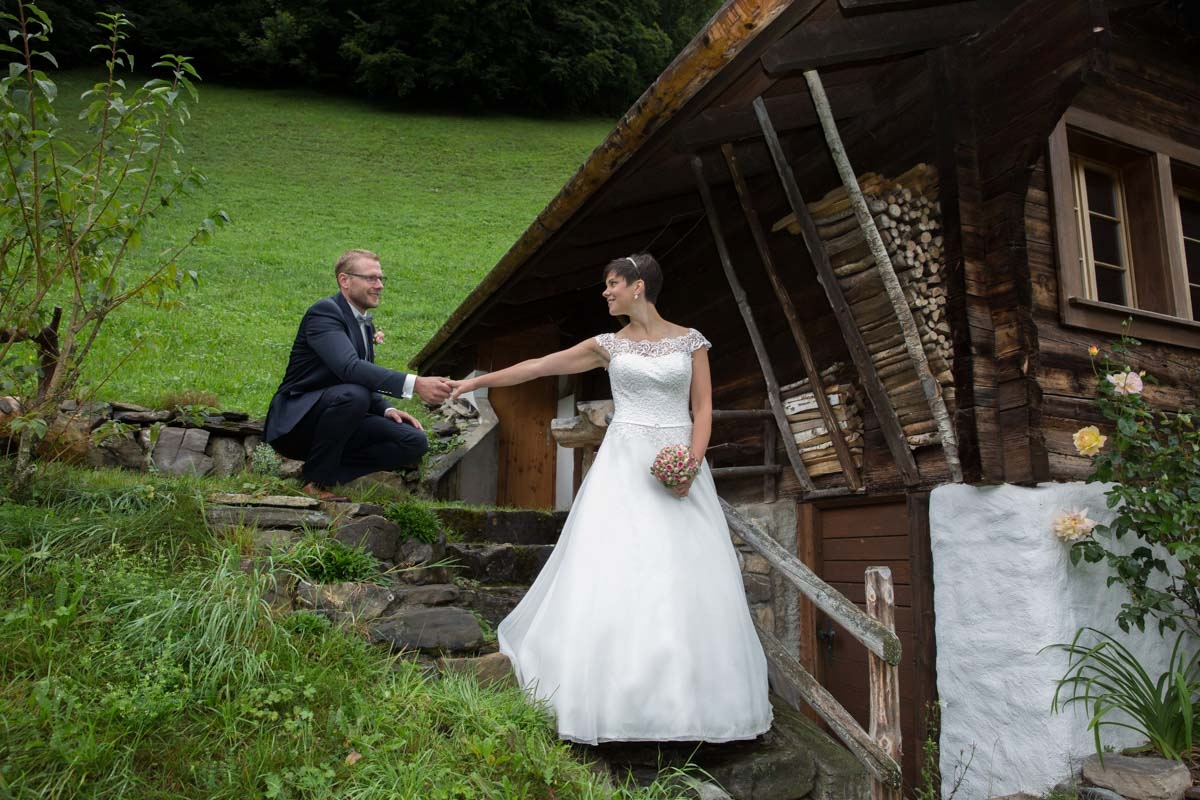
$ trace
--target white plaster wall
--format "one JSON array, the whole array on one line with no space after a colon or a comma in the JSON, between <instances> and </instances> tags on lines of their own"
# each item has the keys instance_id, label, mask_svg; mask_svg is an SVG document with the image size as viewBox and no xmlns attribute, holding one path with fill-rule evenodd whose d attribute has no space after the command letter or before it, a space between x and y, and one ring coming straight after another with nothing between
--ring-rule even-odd
<instances>
[{"instance_id":1,"label":"white plaster wall","mask_svg":"<svg viewBox=\"0 0 1200 800\"><path fill-rule=\"evenodd\" d=\"M574 498L574 449L557 446L556 455L556 477L555 506L556 510L569 510ZM559 398L556 412L556 416L560 418L576 416L575 399L573 393ZM560 379L560 393L562 390L562 379Z\"/></svg>"},{"instance_id":2,"label":"white plaster wall","mask_svg":"<svg viewBox=\"0 0 1200 800\"><path fill-rule=\"evenodd\" d=\"M946 485L931 493L930 517L936 623L938 690L943 707L940 746L944 796L948 796L967 759L972 758L956 800L973 800L1018 792L1043 793L1076 771L1082 758L1095 751L1083 709L1052 715L1050 708L1056 681L1066 670L1066 654L1059 651L1038 652L1047 645L1070 642L1079 628L1086 625L1120 636L1154 676L1166 666L1173 637L1163 640L1155 630L1125 637L1114 622L1125 590L1107 587L1105 565L1070 565L1069 547L1051 533L1051 522L1063 509L1088 508L1091 519L1109 521L1102 484L1044 484L1037 487ZM1103 742L1120 747L1138 743L1135 733L1107 730Z\"/></svg>"}]
</instances>

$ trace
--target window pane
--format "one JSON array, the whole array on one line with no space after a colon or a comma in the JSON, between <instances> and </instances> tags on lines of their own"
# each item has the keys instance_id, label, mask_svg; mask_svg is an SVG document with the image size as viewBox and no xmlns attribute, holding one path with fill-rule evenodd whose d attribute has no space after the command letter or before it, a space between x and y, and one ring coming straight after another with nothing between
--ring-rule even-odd
<instances>
[{"instance_id":1,"label":"window pane","mask_svg":"<svg viewBox=\"0 0 1200 800\"><path fill-rule=\"evenodd\" d=\"M1117 208L1114 179L1109 174L1092 169L1084 168L1089 210L1110 216L1117 217Z\"/></svg>"},{"instance_id":2,"label":"window pane","mask_svg":"<svg viewBox=\"0 0 1200 800\"><path fill-rule=\"evenodd\" d=\"M1103 262L1113 265L1124 266L1120 236L1120 223L1093 216L1090 220L1092 244L1092 254L1095 261Z\"/></svg>"},{"instance_id":3,"label":"window pane","mask_svg":"<svg viewBox=\"0 0 1200 800\"><path fill-rule=\"evenodd\" d=\"M1187 266L1188 279L1190 283L1200 284L1200 242L1192 241L1185 241L1185 258Z\"/></svg>"},{"instance_id":4,"label":"window pane","mask_svg":"<svg viewBox=\"0 0 1200 800\"><path fill-rule=\"evenodd\" d=\"M1179 199L1183 234L1187 237L1200 239L1200 201L1180 195Z\"/></svg>"},{"instance_id":5,"label":"window pane","mask_svg":"<svg viewBox=\"0 0 1200 800\"><path fill-rule=\"evenodd\" d=\"M1125 293L1124 274L1122 270L1109 268L1096 264L1097 299L1101 301L1121 305L1127 305Z\"/></svg>"}]
</instances>

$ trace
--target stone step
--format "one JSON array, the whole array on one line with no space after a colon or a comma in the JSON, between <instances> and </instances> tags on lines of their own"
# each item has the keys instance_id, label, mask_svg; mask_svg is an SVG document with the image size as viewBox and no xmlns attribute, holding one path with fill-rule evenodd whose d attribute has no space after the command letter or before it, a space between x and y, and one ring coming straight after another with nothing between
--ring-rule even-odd
<instances>
[{"instance_id":1,"label":"stone step","mask_svg":"<svg viewBox=\"0 0 1200 800\"><path fill-rule=\"evenodd\" d=\"M444 555L455 562L451 569L452 574L456 577L474 580L488 584L531 584L552 553L553 545L526 545L456 542L446 542Z\"/></svg>"},{"instance_id":2,"label":"stone step","mask_svg":"<svg viewBox=\"0 0 1200 800\"><path fill-rule=\"evenodd\" d=\"M799 800L810 797L820 797L832 800L858 800L869 795L868 773L851 754L819 730L813 722L775 697L773 702L776 721L768 732L754 740L721 744L673 743L604 743L596 747L576 745L582 757L600 760L616 779L630 774L640 784L648 784L666 770L691 763L697 766L733 800ZM692 797L718 797L703 776L690 773L703 782L683 781Z\"/></svg>"},{"instance_id":3,"label":"stone step","mask_svg":"<svg viewBox=\"0 0 1200 800\"><path fill-rule=\"evenodd\" d=\"M467 542L487 542L499 544L550 545L556 543L568 513L564 511L506 510L490 510L475 508L444 507L434 509L443 526L448 530L450 539Z\"/></svg>"},{"instance_id":4,"label":"stone step","mask_svg":"<svg viewBox=\"0 0 1200 800\"><path fill-rule=\"evenodd\" d=\"M494 628L512 611L524 596L528 589L527 585L494 584L496 585L481 584L473 586L460 586L458 598L453 603L476 613Z\"/></svg>"},{"instance_id":5,"label":"stone step","mask_svg":"<svg viewBox=\"0 0 1200 800\"><path fill-rule=\"evenodd\" d=\"M430 655L475 655L485 644L483 632L477 619L470 612L451 606L402 608L394 614L377 619L368 626L368 636L373 643L386 643L397 653L416 651Z\"/></svg>"}]
</instances>

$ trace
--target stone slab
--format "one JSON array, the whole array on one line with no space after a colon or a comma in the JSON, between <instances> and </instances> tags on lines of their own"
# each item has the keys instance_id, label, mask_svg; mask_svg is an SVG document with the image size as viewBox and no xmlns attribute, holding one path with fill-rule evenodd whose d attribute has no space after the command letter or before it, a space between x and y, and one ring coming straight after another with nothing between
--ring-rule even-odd
<instances>
[{"instance_id":1,"label":"stone slab","mask_svg":"<svg viewBox=\"0 0 1200 800\"><path fill-rule=\"evenodd\" d=\"M377 619L382 616L396 598L391 589L373 584L349 582L330 584L316 584L301 580L296 586L295 601L297 607L318 611L334 611L361 623Z\"/></svg>"},{"instance_id":2,"label":"stone slab","mask_svg":"<svg viewBox=\"0 0 1200 800\"><path fill-rule=\"evenodd\" d=\"M182 475L190 473L201 475L209 474L213 466L213 459L205 453L209 437L209 432L192 428L168 428L160 430L152 458L155 467L163 472L174 475Z\"/></svg>"},{"instance_id":3,"label":"stone slab","mask_svg":"<svg viewBox=\"0 0 1200 800\"><path fill-rule=\"evenodd\" d=\"M205 510L205 517L209 524L216 526L241 525L260 528L295 529L305 528L316 529L327 529L331 523L330 517L322 511L311 509L299 509L270 507L209 505Z\"/></svg>"},{"instance_id":4,"label":"stone slab","mask_svg":"<svg viewBox=\"0 0 1200 800\"><path fill-rule=\"evenodd\" d=\"M379 560L396 563L403 559L399 557L404 539L400 526L384 517L376 515L352 518L338 525L334 532L334 538L346 545L361 548Z\"/></svg>"},{"instance_id":5,"label":"stone slab","mask_svg":"<svg viewBox=\"0 0 1200 800\"><path fill-rule=\"evenodd\" d=\"M1101 764L1100 756L1094 754L1083 761L1082 776L1087 783L1111 790L1131 800L1181 800L1186 790L1192 786L1190 771L1184 764L1158 757L1137 757L1106 753Z\"/></svg>"},{"instance_id":6,"label":"stone slab","mask_svg":"<svg viewBox=\"0 0 1200 800\"><path fill-rule=\"evenodd\" d=\"M390 616L379 619L370 628L370 637L372 642L389 644L394 652L417 650L425 653L440 654L468 653L476 650L484 643L483 632L477 619L467 611L453 607L404 609Z\"/></svg>"},{"instance_id":7,"label":"stone slab","mask_svg":"<svg viewBox=\"0 0 1200 800\"><path fill-rule=\"evenodd\" d=\"M241 439L227 436L212 436L207 451L213 461L213 474L224 477L240 473L245 469L247 462L243 444Z\"/></svg>"},{"instance_id":8,"label":"stone slab","mask_svg":"<svg viewBox=\"0 0 1200 800\"><path fill-rule=\"evenodd\" d=\"M441 659L438 663L439 669L445 674L464 674L473 676L481 685L504 686L516 686L516 680L508 658L499 652L482 656L457 658L449 657Z\"/></svg>"},{"instance_id":9,"label":"stone slab","mask_svg":"<svg viewBox=\"0 0 1200 800\"><path fill-rule=\"evenodd\" d=\"M321 507L321 502L313 498L305 496L291 496L281 495L259 496L241 493L217 493L209 496L209 501L214 504L229 506L256 506L299 509L316 509Z\"/></svg>"},{"instance_id":10,"label":"stone slab","mask_svg":"<svg viewBox=\"0 0 1200 800\"><path fill-rule=\"evenodd\" d=\"M518 584L531 584L553 552L553 545L525 545L447 542L446 547L446 556L457 561L455 574L485 583Z\"/></svg>"},{"instance_id":11,"label":"stone slab","mask_svg":"<svg viewBox=\"0 0 1200 800\"><path fill-rule=\"evenodd\" d=\"M489 542L499 544L556 544L566 518L566 512L552 512L525 510L490 510L474 508L443 507L433 510L447 529L456 533L456 540L471 542Z\"/></svg>"}]
</instances>

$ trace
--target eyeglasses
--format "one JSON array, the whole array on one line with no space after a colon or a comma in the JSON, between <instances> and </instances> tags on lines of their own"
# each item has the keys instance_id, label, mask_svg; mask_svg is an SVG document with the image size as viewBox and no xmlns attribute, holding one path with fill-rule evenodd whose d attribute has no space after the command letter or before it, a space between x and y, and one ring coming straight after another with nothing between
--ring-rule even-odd
<instances>
[{"instance_id":1,"label":"eyeglasses","mask_svg":"<svg viewBox=\"0 0 1200 800\"><path fill-rule=\"evenodd\" d=\"M346 272L344 274L359 278L371 283L377 282L382 285L386 282L385 276L379 275L368 275L356 273Z\"/></svg>"}]
</instances>

